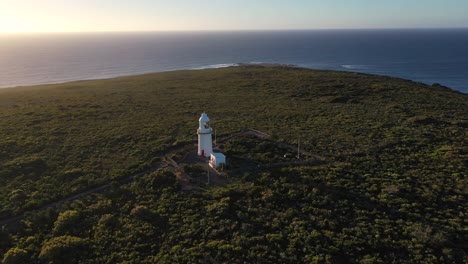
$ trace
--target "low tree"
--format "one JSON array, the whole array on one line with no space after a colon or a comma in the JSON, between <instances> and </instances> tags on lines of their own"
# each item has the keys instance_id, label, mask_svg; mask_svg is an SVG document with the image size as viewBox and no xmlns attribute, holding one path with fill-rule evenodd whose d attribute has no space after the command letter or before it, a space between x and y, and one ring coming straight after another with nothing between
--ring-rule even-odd
<instances>
[{"instance_id":1,"label":"low tree","mask_svg":"<svg viewBox=\"0 0 468 264\"><path fill-rule=\"evenodd\" d=\"M151 180L151 185L153 190L160 190L165 188L176 187L177 187L177 180L175 175L171 170L165 169L159 169L151 174L150 176Z\"/></svg>"},{"instance_id":2,"label":"low tree","mask_svg":"<svg viewBox=\"0 0 468 264\"><path fill-rule=\"evenodd\" d=\"M79 225L80 215L78 211L74 210L69 210L62 212L58 215L57 219L54 224L54 227L53 232L56 234L61 234L72 233L74 229L75 230L77 225Z\"/></svg>"},{"instance_id":3,"label":"low tree","mask_svg":"<svg viewBox=\"0 0 468 264\"><path fill-rule=\"evenodd\" d=\"M29 258L28 253L27 251L20 248L14 247L10 249L5 253L5 254L2 261L3 264L18 264L27 263Z\"/></svg>"},{"instance_id":4,"label":"low tree","mask_svg":"<svg viewBox=\"0 0 468 264\"><path fill-rule=\"evenodd\" d=\"M50 261L52 263L78 263L83 256L87 245L87 241L81 238L72 236L61 236L52 238L44 243L40 253L39 258Z\"/></svg>"}]
</instances>

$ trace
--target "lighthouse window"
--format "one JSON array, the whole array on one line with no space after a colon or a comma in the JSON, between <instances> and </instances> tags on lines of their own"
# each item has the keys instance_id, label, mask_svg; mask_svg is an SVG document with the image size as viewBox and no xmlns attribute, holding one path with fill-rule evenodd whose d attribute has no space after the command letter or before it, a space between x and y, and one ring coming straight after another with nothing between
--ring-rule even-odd
<instances>
[{"instance_id":1,"label":"lighthouse window","mask_svg":"<svg viewBox=\"0 0 468 264\"><path fill-rule=\"evenodd\" d=\"M207 128L209 128L208 123L204 123L204 127Z\"/></svg>"}]
</instances>

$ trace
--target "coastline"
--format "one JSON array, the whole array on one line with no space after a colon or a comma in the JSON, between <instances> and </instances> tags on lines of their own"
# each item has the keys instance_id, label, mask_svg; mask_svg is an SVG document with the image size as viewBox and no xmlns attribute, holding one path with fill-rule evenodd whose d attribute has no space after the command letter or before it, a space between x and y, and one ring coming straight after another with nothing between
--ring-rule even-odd
<instances>
[{"instance_id":1,"label":"coastline","mask_svg":"<svg viewBox=\"0 0 468 264\"><path fill-rule=\"evenodd\" d=\"M357 71L343 69L344 70L324 69L320 69L305 67L296 64L280 63L256 62L250 63L234 63L216 64L191 68L187 68L153 72L145 72L136 74L120 75L99 78L88 78L68 80L53 82L47 82L28 85L22 85L6 87L0 87L0 92L15 89L39 88L44 86L55 85L60 85L78 82L109 80L121 78L134 77L164 73L188 71L194 71L211 70L234 67L254 67L277 68L285 68L309 70L313 71L336 72L341 72L358 74L398 79L406 81L425 85L429 87L450 91L463 94L468 94L468 89L466 92L438 83L426 83L404 78L394 76L369 73Z\"/></svg>"}]
</instances>

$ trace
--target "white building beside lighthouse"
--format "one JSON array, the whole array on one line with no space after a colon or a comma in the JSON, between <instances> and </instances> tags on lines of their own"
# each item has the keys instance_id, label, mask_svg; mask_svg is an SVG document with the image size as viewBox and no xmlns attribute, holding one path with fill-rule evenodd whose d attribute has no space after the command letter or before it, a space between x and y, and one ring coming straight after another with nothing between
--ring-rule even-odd
<instances>
[{"instance_id":1,"label":"white building beside lighthouse","mask_svg":"<svg viewBox=\"0 0 468 264\"><path fill-rule=\"evenodd\" d=\"M197 129L198 139L198 152L197 152L199 156L210 157L210 156L213 152L212 141L212 129L209 125L210 120L207 114L203 113L200 118L199 121L199 128Z\"/></svg>"}]
</instances>

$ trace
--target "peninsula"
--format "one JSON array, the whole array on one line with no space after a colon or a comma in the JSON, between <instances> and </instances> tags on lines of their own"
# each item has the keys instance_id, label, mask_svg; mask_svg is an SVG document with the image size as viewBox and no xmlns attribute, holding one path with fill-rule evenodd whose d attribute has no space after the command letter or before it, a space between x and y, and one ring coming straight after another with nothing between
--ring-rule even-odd
<instances>
[{"instance_id":1,"label":"peninsula","mask_svg":"<svg viewBox=\"0 0 468 264\"><path fill-rule=\"evenodd\" d=\"M171 72L0 90L0 220L21 217L0 228L0 258L6 263L50 262L87 263L109 263L204 262L327 263L388 263L396 260L401 263L427 262L466 263L467 239L466 227L468 95L437 85L432 86L396 78L347 72L322 71L275 65L242 65L228 68ZM218 138L227 139L233 135L242 135L223 141L223 152L230 163L216 181L208 182L203 168L185 161L187 150L196 152L198 119L203 112L209 113ZM242 131L261 131L256 137ZM191 188L182 188L186 183L181 179L189 179ZM304 162L312 156L321 162ZM301 152L295 152L295 146L300 146Z\"/></svg>"}]
</instances>

